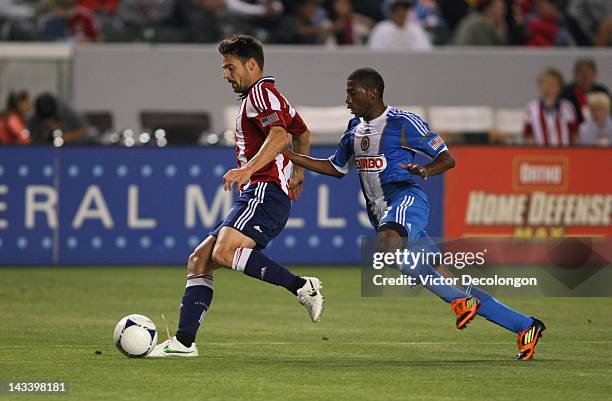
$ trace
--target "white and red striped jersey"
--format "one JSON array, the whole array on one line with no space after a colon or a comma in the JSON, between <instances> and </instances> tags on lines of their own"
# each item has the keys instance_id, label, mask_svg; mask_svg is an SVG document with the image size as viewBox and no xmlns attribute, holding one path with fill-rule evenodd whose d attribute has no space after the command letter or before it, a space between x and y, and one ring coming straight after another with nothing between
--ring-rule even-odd
<instances>
[{"instance_id":1,"label":"white and red striped jersey","mask_svg":"<svg viewBox=\"0 0 612 401\"><path fill-rule=\"evenodd\" d=\"M275 79L271 77L264 77L258 81L245 93L241 96L242 102L239 114L236 121L236 152L238 167L244 166L251 158L255 156L263 144L272 127L277 126L284 128L289 134L300 135L308 129L300 116L287 100L275 87ZM274 160L253 175L248 185L257 182L272 182L277 184L284 192L288 194L287 184L292 172L292 164L283 154L278 154Z\"/></svg>"},{"instance_id":2,"label":"white and red striped jersey","mask_svg":"<svg viewBox=\"0 0 612 401\"><path fill-rule=\"evenodd\" d=\"M555 108L545 108L541 100L535 100L528 103L524 122L523 135L525 139L532 138L537 146L570 146L576 137L578 124L575 111L573 105L567 99L560 98Z\"/></svg>"}]
</instances>

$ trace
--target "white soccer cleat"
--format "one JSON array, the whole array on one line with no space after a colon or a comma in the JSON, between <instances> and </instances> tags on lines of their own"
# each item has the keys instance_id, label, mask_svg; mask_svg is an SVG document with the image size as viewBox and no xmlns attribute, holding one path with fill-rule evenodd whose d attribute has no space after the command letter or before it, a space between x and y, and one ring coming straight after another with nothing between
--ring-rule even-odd
<instances>
[{"instance_id":1,"label":"white soccer cleat","mask_svg":"<svg viewBox=\"0 0 612 401\"><path fill-rule=\"evenodd\" d=\"M321 292L322 284L318 278L312 277L302 277L307 281L302 288L298 289L297 294L298 301L305 306L308 311L313 322L318 322L323 311L324 305L324 298Z\"/></svg>"},{"instance_id":2,"label":"white soccer cleat","mask_svg":"<svg viewBox=\"0 0 612 401\"><path fill-rule=\"evenodd\" d=\"M198 357L198 352L195 342L190 347L186 347L177 340L176 337L173 337L169 340L167 340L157 345L147 356L149 358L177 357Z\"/></svg>"}]
</instances>

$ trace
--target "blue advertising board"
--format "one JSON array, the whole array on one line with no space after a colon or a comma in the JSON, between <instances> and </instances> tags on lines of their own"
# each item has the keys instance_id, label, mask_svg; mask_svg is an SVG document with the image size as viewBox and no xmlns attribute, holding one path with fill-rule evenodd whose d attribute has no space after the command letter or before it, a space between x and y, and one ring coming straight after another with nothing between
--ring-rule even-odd
<instances>
[{"instance_id":1,"label":"blue advertising board","mask_svg":"<svg viewBox=\"0 0 612 401\"><path fill-rule=\"evenodd\" d=\"M58 148L0 148L0 264L67 264L183 264L195 247L230 209L237 192L224 192L222 177L235 163L233 150L226 148ZM280 262L291 264L354 264L360 261L359 236L374 234L368 220L357 177L352 173L341 179L307 173L303 197L294 203L291 218L283 232L274 240L265 252ZM422 184L431 201L429 232L433 236L441 236L443 208L442 177L435 177ZM334 151L333 147L313 148L312 155L326 158Z\"/></svg>"}]
</instances>

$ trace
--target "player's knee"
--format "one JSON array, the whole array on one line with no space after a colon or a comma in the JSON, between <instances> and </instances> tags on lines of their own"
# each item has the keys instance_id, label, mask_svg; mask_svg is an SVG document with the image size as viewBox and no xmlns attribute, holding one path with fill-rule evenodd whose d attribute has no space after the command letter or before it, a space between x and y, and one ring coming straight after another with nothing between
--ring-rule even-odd
<instances>
[{"instance_id":1,"label":"player's knee","mask_svg":"<svg viewBox=\"0 0 612 401\"><path fill-rule=\"evenodd\" d=\"M188 263L188 275L196 275L203 274L206 266L205 260L202 256L195 252L189 256Z\"/></svg>"},{"instance_id":2,"label":"player's knee","mask_svg":"<svg viewBox=\"0 0 612 401\"><path fill-rule=\"evenodd\" d=\"M218 242L213 250L212 257L214 264L227 267L232 267L233 258L235 250L225 245L221 242Z\"/></svg>"}]
</instances>

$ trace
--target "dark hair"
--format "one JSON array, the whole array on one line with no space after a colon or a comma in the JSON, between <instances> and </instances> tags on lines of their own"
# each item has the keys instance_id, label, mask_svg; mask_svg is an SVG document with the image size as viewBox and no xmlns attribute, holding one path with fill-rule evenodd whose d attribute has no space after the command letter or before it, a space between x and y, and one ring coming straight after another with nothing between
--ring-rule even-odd
<instances>
[{"instance_id":1,"label":"dark hair","mask_svg":"<svg viewBox=\"0 0 612 401\"><path fill-rule=\"evenodd\" d=\"M591 58L579 58L575 63L574 68L574 72L576 72L581 66L586 65L590 66L592 69L596 71L597 69L595 61Z\"/></svg>"},{"instance_id":2,"label":"dark hair","mask_svg":"<svg viewBox=\"0 0 612 401\"><path fill-rule=\"evenodd\" d=\"M29 93L25 90L20 91L16 92L11 91L7 97L6 110L8 112L13 112L18 111L19 102L29 98Z\"/></svg>"},{"instance_id":3,"label":"dark hair","mask_svg":"<svg viewBox=\"0 0 612 401\"><path fill-rule=\"evenodd\" d=\"M553 67L546 67L539 73L538 78L538 82L540 81L542 77L547 75L552 77L557 80L561 88L563 88L564 84L564 79L562 74L557 68Z\"/></svg>"},{"instance_id":4,"label":"dark hair","mask_svg":"<svg viewBox=\"0 0 612 401\"><path fill-rule=\"evenodd\" d=\"M233 34L222 41L219 45L218 50L221 55L232 55L238 57L244 65L249 59L254 58L262 71L264 66L264 55L262 43L257 39L249 35L241 34Z\"/></svg>"},{"instance_id":5,"label":"dark hair","mask_svg":"<svg viewBox=\"0 0 612 401\"><path fill-rule=\"evenodd\" d=\"M412 2L408 0L394 0L389 9L389 12L392 13L397 12L395 11L409 9L412 7Z\"/></svg>"},{"instance_id":6,"label":"dark hair","mask_svg":"<svg viewBox=\"0 0 612 401\"><path fill-rule=\"evenodd\" d=\"M43 93L36 98L35 105L35 114L37 118L42 120L57 116L56 115L57 111L57 103L56 99L52 94L48 93Z\"/></svg>"},{"instance_id":7,"label":"dark hair","mask_svg":"<svg viewBox=\"0 0 612 401\"><path fill-rule=\"evenodd\" d=\"M377 71L372 68L361 68L356 70L349 75L348 80L352 80L357 82L361 86L367 90L371 89L375 89L377 91L379 98L383 99L384 89L384 81L381 75Z\"/></svg>"}]
</instances>

